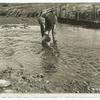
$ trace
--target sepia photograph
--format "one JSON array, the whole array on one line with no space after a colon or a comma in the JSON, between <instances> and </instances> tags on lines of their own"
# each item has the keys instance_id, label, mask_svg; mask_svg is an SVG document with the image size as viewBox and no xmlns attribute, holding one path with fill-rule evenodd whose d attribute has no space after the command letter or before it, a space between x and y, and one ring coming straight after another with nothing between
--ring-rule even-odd
<instances>
[{"instance_id":1,"label":"sepia photograph","mask_svg":"<svg viewBox=\"0 0 100 100\"><path fill-rule=\"evenodd\" d=\"M78 94L81 93L100 93L100 3L0 3L0 94L5 93L3 94L9 93L16 94L20 93L25 94L38 94L36 93L45 94L52 94L59 93L57 94L74 93Z\"/></svg>"}]
</instances>

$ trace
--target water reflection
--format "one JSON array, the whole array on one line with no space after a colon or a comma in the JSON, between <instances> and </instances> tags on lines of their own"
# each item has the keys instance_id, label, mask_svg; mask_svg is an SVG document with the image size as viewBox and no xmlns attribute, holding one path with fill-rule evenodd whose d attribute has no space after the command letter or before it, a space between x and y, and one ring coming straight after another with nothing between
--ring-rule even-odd
<instances>
[{"instance_id":1,"label":"water reflection","mask_svg":"<svg viewBox=\"0 0 100 100\"><path fill-rule=\"evenodd\" d=\"M44 53L42 55L42 67L44 72L49 75L53 75L52 74L57 72L57 68L59 53L59 51L57 47L57 43L54 47L50 48L48 48L44 49Z\"/></svg>"}]
</instances>

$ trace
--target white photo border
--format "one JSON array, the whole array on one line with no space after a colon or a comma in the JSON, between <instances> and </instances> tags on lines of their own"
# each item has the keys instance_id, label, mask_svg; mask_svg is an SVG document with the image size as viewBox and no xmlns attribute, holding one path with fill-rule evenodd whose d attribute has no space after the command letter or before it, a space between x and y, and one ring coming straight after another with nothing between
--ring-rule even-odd
<instances>
[{"instance_id":1,"label":"white photo border","mask_svg":"<svg viewBox=\"0 0 100 100\"><path fill-rule=\"evenodd\" d=\"M100 1L100 0L0 0L0 3L99 3Z\"/></svg>"},{"instance_id":2,"label":"white photo border","mask_svg":"<svg viewBox=\"0 0 100 100\"><path fill-rule=\"evenodd\" d=\"M0 94L0 100L4 100L1 98L6 98L4 97L11 98L16 98L14 97L19 98L23 98L25 100L28 98L34 98L32 97L37 98L37 97L40 98L44 98L42 97L48 98L66 98L66 97L71 99L68 100L73 100L73 98L80 98L78 99L74 99L76 100L80 100L81 98L100 98L100 94L94 94L90 93L92 94L87 93L85 94L80 94L68 93L64 94L66 93L62 94L64 93L60 94L30 94L32 93L28 94L25 94L21 93L23 94L19 94L15 93L17 94ZM0 3L100 3L100 0L0 0ZM59 99L55 99L57 100ZM88 100L86 99L84 99L86 100ZM91 99L88 99L89 100ZM93 100L95 100L93 99L92 99ZM95 99L96 100L98 99Z\"/></svg>"}]
</instances>

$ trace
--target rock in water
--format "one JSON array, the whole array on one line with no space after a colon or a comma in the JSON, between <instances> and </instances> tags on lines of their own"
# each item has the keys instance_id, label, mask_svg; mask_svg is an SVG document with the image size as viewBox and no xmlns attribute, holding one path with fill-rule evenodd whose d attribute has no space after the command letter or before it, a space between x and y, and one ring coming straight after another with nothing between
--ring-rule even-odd
<instances>
[{"instance_id":1,"label":"rock in water","mask_svg":"<svg viewBox=\"0 0 100 100\"><path fill-rule=\"evenodd\" d=\"M13 49L8 47L7 47L3 49L3 54L4 52L5 56L12 56L14 53Z\"/></svg>"},{"instance_id":2,"label":"rock in water","mask_svg":"<svg viewBox=\"0 0 100 100\"><path fill-rule=\"evenodd\" d=\"M0 86L1 88L10 86L11 84L11 82L6 80L1 79L0 82Z\"/></svg>"}]
</instances>

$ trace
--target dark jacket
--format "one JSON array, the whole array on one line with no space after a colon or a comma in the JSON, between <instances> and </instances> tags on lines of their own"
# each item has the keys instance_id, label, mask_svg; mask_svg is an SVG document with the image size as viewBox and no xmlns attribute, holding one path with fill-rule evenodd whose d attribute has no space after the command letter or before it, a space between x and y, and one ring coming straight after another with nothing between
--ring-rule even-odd
<instances>
[{"instance_id":1,"label":"dark jacket","mask_svg":"<svg viewBox=\"0 0 100 100\"><path fill-rule=\"evenodd\" d=\"M46 15L45 18L45 30L48 31L52 29L53 28L54 28L55 23L56 25L57 20L56 15L52 13L50 13Z\"/></svg>"}]
</instances>

